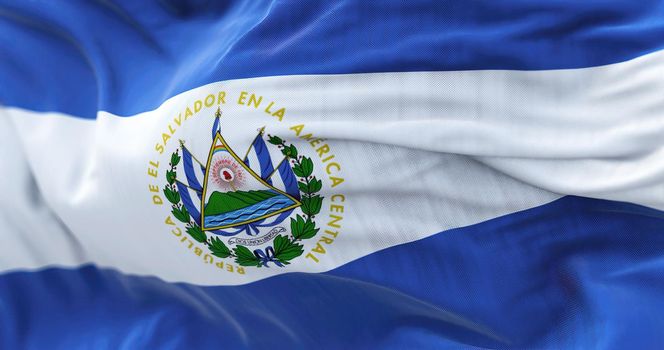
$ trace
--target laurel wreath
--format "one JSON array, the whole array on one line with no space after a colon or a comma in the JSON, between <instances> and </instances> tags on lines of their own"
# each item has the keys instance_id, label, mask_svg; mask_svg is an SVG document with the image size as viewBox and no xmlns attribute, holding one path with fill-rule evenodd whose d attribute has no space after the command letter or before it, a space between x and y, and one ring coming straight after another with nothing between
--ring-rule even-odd
<instances>
[{"instance_id":1,"label":"laurel wreath","mask_svg":"<svg viewBox=\"0 0 664 350\"><path fill-rule=\"evenodd\" d=\"M273 257L268 260L274 262L276 266L288 265L294 259L302 255L304 251L301 241L315 237L319 230L314 220L316 215L321 211L323 197L319 193L322 188L322 182L313 175L313 162L311 158L300 155L296 147L275 136L268 135L268 142L278 147L286 158L292 165L292 170L298 178L298 187L301 193L300 208L302 214L297 214L295 218L290 219L291 234L286 235L277 235L272 242ZM181 158L178 148L172 154L169 164L170 169L166 171L167 184L163 188L164 195L171 204L171 212L176 219L185 224L185 231L196 241L206 245L212 254L220 259L233 258L238 265L259 267L267 266L267 260L244 246L238 245L231 250L219 237L208 237L197 222L191 219L189 212L183 204L176 183L177 178L176 171Z\"/></svg>"}]
</instances>

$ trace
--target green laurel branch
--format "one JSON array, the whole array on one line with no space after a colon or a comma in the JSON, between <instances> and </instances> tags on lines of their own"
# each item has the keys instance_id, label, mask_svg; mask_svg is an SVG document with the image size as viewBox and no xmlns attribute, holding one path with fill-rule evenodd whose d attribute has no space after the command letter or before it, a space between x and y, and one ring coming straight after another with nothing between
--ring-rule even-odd
<instances>
[{"instance_id":1,"label":"green laurel branch","mask_svg":"<svg viewBox=\"0 0 664 350\"><path fill-rule=\"evenodd\" d=\"M323 197L318 194L322 188L322 181L313 176L314 164L312 159L299 154L298 150L293 144L289 144L279 137L268 134L268 142L277 146L292 165L293 172L298 178L298 185L301 195L301 208L302 214L297 214L295 218L290 219L291 234L288 236L277 236L273 242L275 253L275 259L285 265L289 264L291 260L301 256L304 252L303 245L298 242L315 237L319 230L314 220L315 216L320 213L322 205Z\"/></svg>"},{"instance_id":2,"label":"green laurel branch","mask_svg":"<svg viewBox=\"0 0 664 350\"><path fill-rule=\"evenodd\" d=\"M178 165L181 159L178 148L172 153L169 165L170 169L166 171L166 177L167 183L163 189L164 195L171 204L171 212L177 220L185 224L185 230L189 236L197 242L205 244L213 255L223 259L234 256L237 260L237 254L233 252L217 237L212 237L208 239L207 234L203 231L198 223L191 219L189 212L184 206L176 184L177 178L176 173ZM256 257L257 263L259 261Z\"/></svg>"}]
</instances>

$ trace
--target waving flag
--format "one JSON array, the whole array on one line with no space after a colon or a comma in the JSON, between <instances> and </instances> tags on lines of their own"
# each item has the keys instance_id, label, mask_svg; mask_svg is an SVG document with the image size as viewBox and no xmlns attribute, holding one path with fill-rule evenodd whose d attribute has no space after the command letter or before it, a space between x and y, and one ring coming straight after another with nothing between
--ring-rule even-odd
<instances>
[{"instance_id":1,"label":"waving flag","mask_svg":"<svg viewBox=\"0 0 664 350\"><path fill-rule=\"evenodd\" d=\"M0 349L82 348L431 349L450 348L658 348L664 340L664 89L664 0L620 1L353 1L0 1Z\"/></svg>"}]
</instances>

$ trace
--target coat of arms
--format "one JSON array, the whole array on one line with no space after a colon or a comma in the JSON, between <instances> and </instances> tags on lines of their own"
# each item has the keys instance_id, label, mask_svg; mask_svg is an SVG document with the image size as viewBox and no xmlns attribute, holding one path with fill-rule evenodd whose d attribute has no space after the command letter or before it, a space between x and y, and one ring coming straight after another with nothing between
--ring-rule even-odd
<instances>
[{"instance_id":1,"label":"coat of arms","mask_svg":"<svg viewBox=\"0 0 664 350\"><path fill-rule=\"evenodd\" d=\"M220 124L221 111L217 109L212 127L210 147L204 162L200 160L186 146L184 141L180 140L180 147L172 153L166 177L167 182L163 189L164 194L172 206L171 211L174 217L185 224L187 233L195 240L206 245L213 255L223 259L232 257L238 265L262 267L277 266L282 267L303 253L301 241L315 236L319 230L314 220L316 214L320 212L323 198L319 194L323 183L313 175L313 160L299 153L296 147L277 136L268 135L266 144L264 127L260 130L245 152L238 154L224 139ZM284 157L274 164L269 147L276 147Z\"/></svg>"}]
</instances>

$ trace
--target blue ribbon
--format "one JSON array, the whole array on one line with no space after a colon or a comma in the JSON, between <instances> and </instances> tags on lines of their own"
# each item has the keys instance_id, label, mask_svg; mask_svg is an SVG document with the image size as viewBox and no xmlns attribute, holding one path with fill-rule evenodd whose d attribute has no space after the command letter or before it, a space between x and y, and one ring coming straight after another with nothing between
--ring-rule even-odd
<instances>
[{"instance_id":1,"label":"blue ribbon","mask_svg":"<svg viewBox=\"0 0 664 350\"><path fill-rule=\"evenodd\" d=\"M261 260L262 266L267 267L269 262L273 262L276 266L283 267L283 264L279 261L275 259L275 253L273 247L272 248L271 246L266 248L264 252L262 250L258 249L254 250L254 254Z\"/></svg>"}]
</instances>

